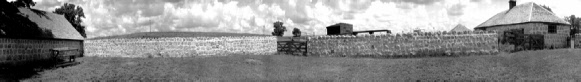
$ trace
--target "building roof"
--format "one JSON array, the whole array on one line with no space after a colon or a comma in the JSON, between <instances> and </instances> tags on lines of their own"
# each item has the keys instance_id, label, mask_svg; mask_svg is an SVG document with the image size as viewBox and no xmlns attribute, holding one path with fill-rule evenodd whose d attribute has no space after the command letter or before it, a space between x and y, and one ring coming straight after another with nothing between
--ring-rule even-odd
<instances>
[{"instance_id":1,"label":"building roof","mask_svg":"<svg viewBox=\"0 0 581 82\"><path fill-rule=\"evenodd\" d=\"M53 37L43 37L41 38L46 38L65 39L73 39L80 40L85 38L81 36L81 35L68 21L63 15L61 15L49 12L39 11L44 13L40 13L42 14L37 13L31 9L27 8L18 8L19 10L22 14L33 22L37 24L39 28L48 30L52 33Z\"/></svg>"},{"instance_id":2,"label":"building roof","mask_svg":"<svg viewBox=\"0 0 581 82\"><path fill-rule=\"evenodd\" d=\"M352 24L346 23L336 23L336 24L328 26L326 27L329 28L330 28L338 26L345 25L352 26Z\"/></svg>"},{"instance_id":3,"label":"building roof","mask_svg":"<svg viewBox=\"0 0 581 82\"><path fill-rule=\"evenodd\" d=\"M471 30L464 26L465 25L459 24L458 25L454 27L454 28L449 31L454 32L458 32L471 31Z\"/></svg>"},{"instance_id":4,"label":"building roof","mask_svg":"<svg viewBox=\"0 0 581 82\"><path fill-rule=\"evenodd\" d=\"M476 28L491 27L491 26L506 25L522 23L531 22L546 22L553 23L570 25L569 23L562 19L556 16L553 12L549 11L546 9L535 3L531 2L526 2L528 3L521 4L516 6L511 9L503 11L495 15L486 21L476 27Z\"/></svg>"}]
</instances>

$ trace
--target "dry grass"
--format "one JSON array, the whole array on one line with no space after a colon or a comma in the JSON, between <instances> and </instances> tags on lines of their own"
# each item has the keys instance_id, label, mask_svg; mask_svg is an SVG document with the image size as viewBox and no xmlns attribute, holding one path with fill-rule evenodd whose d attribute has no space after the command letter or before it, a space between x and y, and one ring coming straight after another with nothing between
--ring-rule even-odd
<instances>
[{"instance_id":1,"label":"dry grass","mask_svg":"<svg viewBox=\"0 0 581 82\"><path fill-rule=\"evenodd\" d=\"M272 81L289 80L330 81L363 81L386 80L406 80L410 81L421 80L509 80L562 80L581 81L581 50L572 50L565 49L561 50L530 51L508 54L461 57L425 58L391 59L353 58L333 58L311 57L301 57L281 55L269 55L265 56L245 55L198 58L107 58L86 57L79 59L83 64L60 69L44 71L34 78L27 79L24 81L85 81L89 80L112 81L126 81L131 80L154 81L209 81L213 80L232 81L251 80Z\"/></svg>"}]
</instances>

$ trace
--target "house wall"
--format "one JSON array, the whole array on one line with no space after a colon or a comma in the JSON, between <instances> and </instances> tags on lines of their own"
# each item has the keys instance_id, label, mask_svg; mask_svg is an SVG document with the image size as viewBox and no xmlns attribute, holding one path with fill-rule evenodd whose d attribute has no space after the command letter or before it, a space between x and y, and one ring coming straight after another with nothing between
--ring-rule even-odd
<instances>
[{"instance_id":1,"label":"house wall","mask_svg":"<svg viewBox=\"0 0 581 82\"><path fill-rule=\"evenodd\" d=\"M415 57L419 56L442 55L444 54L449 55L477 55L494 54L498 52L497 36L496 33L484 33L482 34L429 34L423 35L421 34L413 35L391 36L393 35L361 36L314 36L308 37L307 51L308 55L317 56L345 57L356 56L379 57L408 56Z\"/></svg>"},{"instance_id":2,"label":"house wall","mask_svg":"<svg viewBox=\"0 0 581 82\"><path fill-rule=\"evenodd\" d=\"M249 36L247 37L184 37L162 38L137 38L115 39L107 39L89 40L85 40L85 56L108 57L177 57L207 56L221 55L228 55L235 54L240 55L244 54L257 55L268 55L272 54L276 52L276 37L272 36Z\"/></svg>"},{"instance_id":3,"label":"house wall","mask_svg":"<svg viewBox=\"0 0 581 82\"><path fill-rule=\"evenodd\" d=\"M543 34L545 38L545 47L549 48L550 47L561 48L568 47L569 42L567 40L569 36L570 30L569 26L565 25L557 25L557 33L548 33L548 24L544 23L525 23L521 24L509 25L504 26L500 26L490 27L486 28L487 31L495 31L500 32L511 29L519 29L523 28L525 32L525 34Z\"/></svg>"},{"instance_id":4,"label":"house wall","mask_svg":"<svg viewBox=\"0 0 581 82\"><path fill-rule=\"evenodd\" d=\"M51 54L50 49L54 48L65 47L76 48L80 50L83 50L83 41L81 40L70 40L48 39L20 39L4 38L0 38L0 63L7 63L24 62L28 62L38 60L48 59L49 58Z\"/></svg>"}]
</instances>

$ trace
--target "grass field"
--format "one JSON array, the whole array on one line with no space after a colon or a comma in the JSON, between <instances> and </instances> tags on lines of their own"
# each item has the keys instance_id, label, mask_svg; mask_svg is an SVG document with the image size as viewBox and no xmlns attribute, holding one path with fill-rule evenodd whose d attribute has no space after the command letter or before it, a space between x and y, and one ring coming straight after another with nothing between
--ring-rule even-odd
<instances>
[{"instance_id":1,"label":"grass field","mask_svg":"<svg viewBox=\"0 0 581 82\"><path fill-rule=\"evenodd\" d=\"M262 81L300 80L307 81L362 81L393 80L406 80L410 81L421 80L513 80L550 80L573 81L581 81L581 50L575 50L563 49L561 50L527 51L509 54L459 57L419 58L395 59L351 58L333 58L311 57L304 57L280 55L264 55L260 56L250 55L224 56L218 57L182 58L104 58L88 57L77 59L83 63L70 67L44 71L35 76L23 81L85 81L89 80L110 81L127 81L131 80L154 81L210 81L214 80L231 81L257 80Z\"/></svg>"}]
</instances>

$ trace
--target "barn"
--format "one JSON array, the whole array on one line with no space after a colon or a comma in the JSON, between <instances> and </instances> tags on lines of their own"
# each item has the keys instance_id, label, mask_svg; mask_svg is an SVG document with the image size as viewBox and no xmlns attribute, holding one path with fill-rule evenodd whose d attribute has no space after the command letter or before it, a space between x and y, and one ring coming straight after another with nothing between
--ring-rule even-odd
<instances>
[{"instance_id":1,"label":"barn","mask_svg":"<svg viewBox=\"0 0 581 82\"><path fill-rule=\"evenodd\" d=\"M351 34L353 31L353 26L352 24L344 23L339 23L326 27L327 29L327 35L351 35Z\"/></svg>"},{"instance_id":2,"label":"barn","mask_svg":"<svg viewBox=\"0 0 581 82\"><path fill-rule=\"evenodd\" d=\"M475 30L488 31L504 32L504 31L517 29L522 30L524 34L539 34L544 36L544 43L546 48L552 47L559 48L567 47L570 30L570 24L564 20L556 16L553 12L546 9L540 5L532 2L522 3L524 4L516 5L516 0L509 0L509 6L508 10L502 11L490 18L486 21L475 27Z\"/></svg>"},{"instance_id":3,"label":"barn","mask_svg":"<svg viewBox=\"0 0 581 82\"><path fill-rule=\"evenodd\" d=\"M2 21L2 27L0 27L0 31L2 31L0 38L0 65L19 65L17 64L36 62L50 58L52 53L54 53L49 50L57 48L67 48L76 49L78 54L82 54L83 50L83 41L84 37L66 20L64 16L52 13L34 9L26 8L17 8L20 16L12 16L12 18L8 17L7 19L11 19L15 17L25 17L21 19L11 20L14 21L26 21L31 22L30 25L23 27L10 27L13 26L17 26L19 25L10 24L10 21ZM29 28L27 29L19 29L21 28Z\"/></svg>"}]
</instances>

